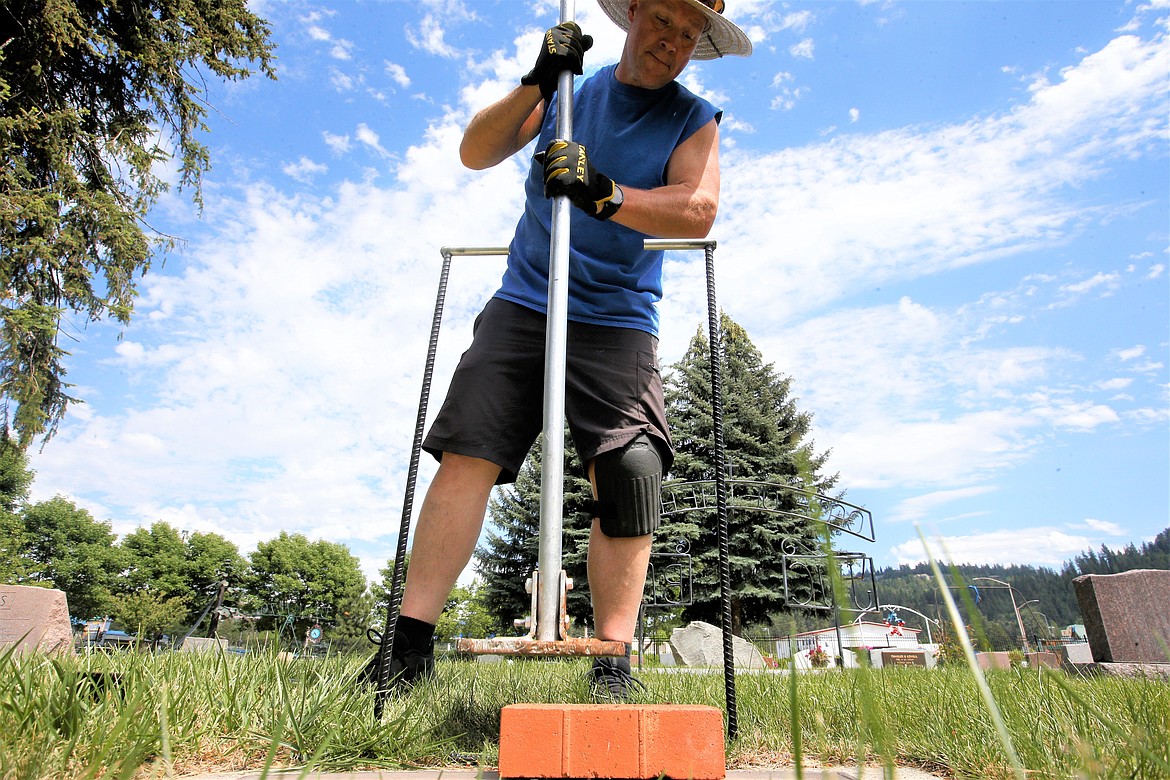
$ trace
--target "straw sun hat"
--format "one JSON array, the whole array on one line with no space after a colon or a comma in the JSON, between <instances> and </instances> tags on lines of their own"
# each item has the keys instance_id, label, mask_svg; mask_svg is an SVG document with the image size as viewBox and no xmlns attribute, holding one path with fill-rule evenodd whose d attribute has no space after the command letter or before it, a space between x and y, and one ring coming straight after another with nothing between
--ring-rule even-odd
<instances>
[{"instance_id":1,"label":"straw sun hat","mask_svg":"<svg viewBox=\"0 0 1170 780\"><path fill-rule=\"evenodd\" d=\"M752 51L751 42L740 28L723 16L724 0L683 0L690 6L704 15L708 21L708 25L693 53L692 59L705 60L714 59L729 55L748 56ZM628 31L630 24L627 12L630 0L598 0L600 6L611 19L621 28Z\"/></svg>"}]
</instances>

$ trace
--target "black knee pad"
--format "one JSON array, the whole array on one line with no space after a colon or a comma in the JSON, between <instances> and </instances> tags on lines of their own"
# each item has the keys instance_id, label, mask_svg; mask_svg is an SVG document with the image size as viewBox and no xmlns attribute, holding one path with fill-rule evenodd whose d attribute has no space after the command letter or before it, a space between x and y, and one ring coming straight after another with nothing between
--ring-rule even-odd
<instances>
[{"instance_id":1,"label":"black knee pad","mask_svg":"<svg viewBox=\"0 0 1170 780\"><path fill-rule=\"evenodd\" d=\"M594 469L598 498L595 504L594 515L599 518L602 532L608 537L637 537L652 533L659 526L661 511L662 459L656 443L649 435L642 433L623 448L598 455L595 460Z\"/></svg>"}]
</instances>

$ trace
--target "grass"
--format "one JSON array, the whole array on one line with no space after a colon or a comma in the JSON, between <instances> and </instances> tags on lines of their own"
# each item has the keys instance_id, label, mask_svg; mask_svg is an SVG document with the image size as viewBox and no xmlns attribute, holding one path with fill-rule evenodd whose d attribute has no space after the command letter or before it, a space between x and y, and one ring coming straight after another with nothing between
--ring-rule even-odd
<instances>
[{"instance_id":1,"label":"grass","mask_svg":"<svg viewBox=\"0 0 1170 780\"><path fill-rule=\"evenodd\" d=\"M492 768L496 760L500 708L515 702L586 702L585 660L535 661L488 664L441 660L437 677L390 701L381 724L372 722L373 694L355 683L365 658L339 657L286 661L267 655L120 653L69 657L0 655L0 779L165 777L216 771L308 766L331 770L449 766ZM739 738L728 746L729 768L792 766L796 750L806 764L868 763L915 766L957 777L1011 777L1018 774L981 696L978 680L968 667L933 669L835 670L801 674L743 674L737 677ZM1029 778L1170 778L1170 685L1161 680L1069 676L1062 672L1020 669L986 673L985 680L1016 757ZM639 701L722 705L722 674L681 674L649 668L641 673L651 692Z\"/></svg>"}]
</instances>

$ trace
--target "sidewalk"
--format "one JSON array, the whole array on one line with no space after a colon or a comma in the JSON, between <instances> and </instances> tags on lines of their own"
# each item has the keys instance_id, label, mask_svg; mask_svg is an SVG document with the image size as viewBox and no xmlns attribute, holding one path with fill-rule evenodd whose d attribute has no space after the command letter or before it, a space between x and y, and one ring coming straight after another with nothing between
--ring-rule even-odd
<instances>
[{"instance_id":1,"label":"sidewalk","mask_svg":"<svg viewBox=\"0 0 1170 780\"><path fill-rule=\"evenodd\" d=\"M303 776L304 780L499 780L499 772L461 769L342 772L311 772ZM802 775L807 780L882 780L884 775L881 767L869 767L860 773L855 767L807 768ZM300 773L294 772L270 771L266 776L258 772L247 772L200 775L189 777L184 780L302 780ZM726 773L727 780L795 780L798 774L794 768L775 769L731 770ZM895 777L899 780L937 780L941 776L930 774L920 770L898 767Z\"/></svg>"}]
</instances>

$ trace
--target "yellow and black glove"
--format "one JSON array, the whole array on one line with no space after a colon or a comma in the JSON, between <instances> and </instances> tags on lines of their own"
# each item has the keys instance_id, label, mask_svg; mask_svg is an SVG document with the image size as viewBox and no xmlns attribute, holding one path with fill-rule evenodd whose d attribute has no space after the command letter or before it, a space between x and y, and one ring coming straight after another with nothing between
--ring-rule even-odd
<instances>
[{"instance_id":1,"label":"yellow and black glove","mask_svg":"<svg viewBox=\"0 0 1170 780\"><path fill-rule=\"evenodd\" d=\"M624 200L621 188L609 178L593 169L588 159L584 145L555 138L544 152L537 153L536 160L544 170L544 193L546 197L567 196L574 205L598 220L608 220L618 211Z\"/></svg>"},{"instance_id":2,"label":"yellow and black glove","mask_svg":"<svg viewBox=\"0 0 1170 780\"><path fill-rule=\"evenodd\" d=\"M562 71L569 70L576 75L583 74L583 54L593 46L593 37L583 34L576 22L564 22L546 31L536 63L532 70L521 79L521 84L528 86L539 86L546 104L550 103L552 96L557 91L559 75Z\"/></svg>"}]
</instances>

